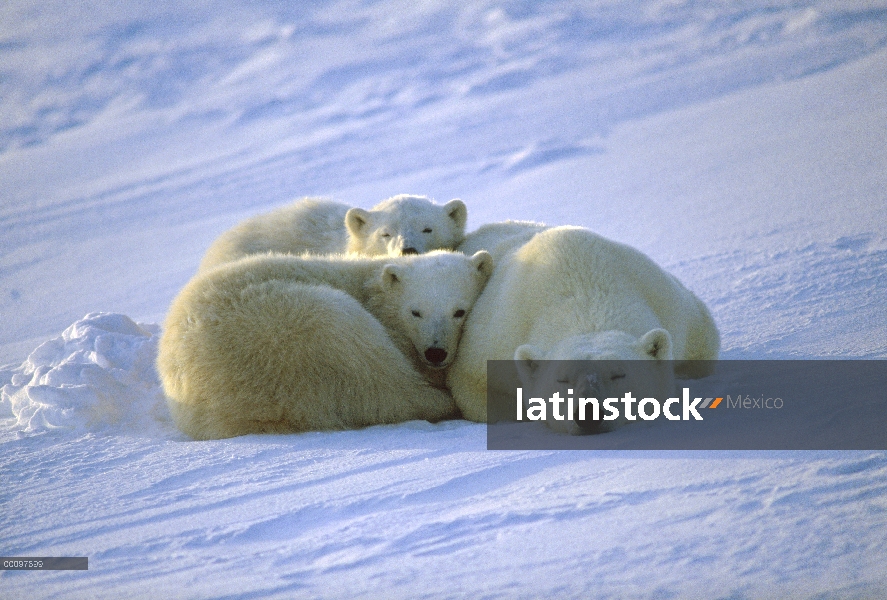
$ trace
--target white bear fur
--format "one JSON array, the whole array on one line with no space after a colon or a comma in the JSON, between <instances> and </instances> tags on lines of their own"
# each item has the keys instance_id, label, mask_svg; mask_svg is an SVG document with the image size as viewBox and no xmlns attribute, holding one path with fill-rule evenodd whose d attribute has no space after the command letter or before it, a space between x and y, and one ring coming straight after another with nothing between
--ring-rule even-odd
<instances>
[{"instance_id":1,"label":"white bear fur","mask_svg":"<svg viewBox=\"0 0 887 600\"><path fill-rule=\"evenodd\" d=\"M459 353L448 373L448 384L463 415L470 420L485 421L487 399L486 360L583 359L613 355L664 360L673 357L676 373L697 378L708 374L692 361L717 359L720 337L707 307L690 291L641 252L578 227L548 227L532 223L507 222L488 225L467 236L459 250L467 252L482 248L490 248L496 268L466 323ZM514 386L490 392L514 394Z\"/></svg>"},{"instance_id":2,"label":"white bear fur","mask_svg":"<svg viewBox=\"0 0 887 600\"><path fill-rule=\"evenodd\" d=\"M384 201L369 210L350 207L344 204L316 198L305 198L271 212L247 219L221 235L208 249L200 265L200 272L249 255L273 252L293 254L338 254L347 252L373 256L383 255L396 256L406 253L422 253L437 249L453 249L462 241L468 211L461 200L454 199L441 206L422 196L398 195Z\"/></svg>"},{"instance_id":3,"label":"white bear fur","mask_svg":"<svg viewBox=\"0 0 887 600\"><path fill-rule=\"evenodd\" d=\"M421 366L432 379L445 377L444 369L453 359L463 324L493 267L487 252L471 256L443 251L418 256L392 257L260 255L225 264L193 278L172 303L160 340L157 367L173 418L180 429L195 439L216 439L252 433L275 433L352 428L417 419L438 420L458 415L450 395L427 380L415 366ZM429 365L421 354L428 343L437 344L449 353L445 364Z\"/></svg>"},{"instance_id":4,"label":"white bear fur","mask_svg":"<svg viewBox=\"0 0 887 600\"><path fill-rule=\"evenodd\" d=\"M567 338L548 351L527 343L517 348L514 358L519 380L523 387L525 409L529 404L529 398L549 398L555 390L564 398L596 398L601 402L608 398L621 398L630 391L637 400L650 397L664 400L674 392L674 375L672 359L671 336L665 329L656 328L638 338L617 329ZM618 419L593 421L587 414L584 423L579 420L578 405L574 405L574 414L558 420L553 411L547 413L546 420L551 429L570 434L599 433L612 430L630 422L622 411ZM510 415L512 411L503 411L496 420ZM497 409L511 404L497 401Z\"/></svg>"}]
</instances>

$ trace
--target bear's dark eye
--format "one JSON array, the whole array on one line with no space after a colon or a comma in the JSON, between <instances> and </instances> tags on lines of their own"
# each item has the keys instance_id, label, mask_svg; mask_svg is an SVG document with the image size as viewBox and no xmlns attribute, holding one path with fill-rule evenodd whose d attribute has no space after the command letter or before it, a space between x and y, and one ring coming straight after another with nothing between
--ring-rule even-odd
<instances>
[{"instance_id":1,"label":"bear's dark eye","mask_svg":"<svg viewBox=\"0 0 887 600\"><path fill-rule=\"evenodd\" d=\"M391 234L389 233L382 233L380 237L387 238L391 237Z\"/></svg>"},{"instance_id":2,"label":"bear's dark eye","mask_svg":"<svg viewBox=\"0 0 887 600\"><path fill-rule=\"evenodd\" d=\"M623 373L612 374L611 379L614 381L619 379L623 379L627 376Z\"/></svg>"},{"instance_id":3,"label":"bear's dark eye","mask_svg":"<svg viewBox=\"0 0 887 600\"><path fill-rule=\"evenodd\" d=\"M432 229L430 228L425 228L423 231L423 233L431 233L432 231Z\"/></svg>"},{"instance_id":4,"label":"bear's dark eye","mask_svg":"<svg viewBox=\"0 0 887 600\"><path fill-rule=\"evenodd\" d=\"M454 312L453 317L455 318L461 318L465 316L465 310L460 309Z\"/></svg>"},{"instance_id":5,"label":"bear's dark eye","mask_svg":"<svg viewBox=\"0 0 887 600\"><path fill-rule=\"evenodd\" d=\"M412 310L411 312L414 317L421 318L421 314L420 312L416 310Z\"/></svg>"}]
</instances>

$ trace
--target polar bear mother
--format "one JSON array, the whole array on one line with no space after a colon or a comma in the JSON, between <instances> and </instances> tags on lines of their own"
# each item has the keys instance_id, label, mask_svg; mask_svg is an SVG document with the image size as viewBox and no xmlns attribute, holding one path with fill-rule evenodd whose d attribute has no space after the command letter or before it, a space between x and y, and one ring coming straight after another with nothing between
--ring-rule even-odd
<instances>
[{"instance_id":1,"label":"polar bear mother","mask_svg":"<svg viewBox=\"0 0 887 600\"><path fill-rule=\"evenodd\" d=\"M510 222L488 225L469 235L459 250L469 252L482 248L491 250L496 268L466 323L458 356L448 374L448 382L455 400L465 417L478 422L487 420L487 360L537 361L546 359L565 360L632 359L673 360L676 374L694 377L706 376L707 361L718 358L719 335L707 307L688 289L641 252L578 227L546 227L535 224ZM513 394L518 382L499 382L502 388L489 390L494 394Z\"/></svg>"}]
</instances>

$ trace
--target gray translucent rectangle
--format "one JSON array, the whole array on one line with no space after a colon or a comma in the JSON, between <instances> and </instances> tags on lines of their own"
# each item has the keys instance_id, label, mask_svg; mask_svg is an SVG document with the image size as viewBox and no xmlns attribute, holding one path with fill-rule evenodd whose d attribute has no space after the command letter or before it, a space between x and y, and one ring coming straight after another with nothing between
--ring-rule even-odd
<instances>
[{"instance_id":1,"label":"gray translucent rectangle","mask_svg":"<svg viewBox=\"0 0 887 600\"><path fill-rule=\"evenodd\" d=\"M0 570L88 570L88 557L0 557Z\"/></svg>"},{"instance_id":2,"label":"gray translucent rectangle","mask_svg":"<svg viewBox=\"0 0 887 600\"><path fill-rule=\"evenodd\" d=\"M592 396L612 393L603 391L610 380L619 383L656 376L656 369L675 367L658 361L536 361L528 378L526 364L519 369L513 361L488 361L487 448L493 450L565 449L729 450L887 450L887 360L810 360L750 361L714 361L698 371L711 373L702 379L677 379L656 403L645 402L643 419L636 412L644 395L630 393L627 403L622 395L609 405L621 409L620 418L628 411L636 418L612 430L605 431L612 423L604 423L604 397L597 398L600 409L597 420L592 420ZM572 390L573 424L567 423L566 386ZM518 412L518 386L523 404L536 412ZM552 375L567 372L588 374L584 377ZM579 400L583 398L584 420L578 415ZM669 418L665 417L664 406L671 398ZM546 420L530 420L544 415Z\"/></svg>"}]
</instances>

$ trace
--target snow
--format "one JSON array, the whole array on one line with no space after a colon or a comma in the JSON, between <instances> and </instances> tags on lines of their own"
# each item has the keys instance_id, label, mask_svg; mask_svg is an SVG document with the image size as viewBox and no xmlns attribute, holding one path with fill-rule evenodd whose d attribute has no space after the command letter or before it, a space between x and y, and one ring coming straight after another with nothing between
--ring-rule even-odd
<instances>
[{"instance_id":1,"label":"snow","mask_svg":"<svg viewBox=\"0 0 887 600\"><path fill-rule=\"evenodd\" d=\"M76 322L64 331L61 336L41 344L18 369L13 370L3 390L4 407L8 407L14 417L13 429L29 433L59 429L128 431L135 433L151 431L164 422L171 426L171 420L154 366L160 329L157 325L140 326L124 315L105 313L93 313Z\"/></svg>"},{"instance_id":2,"label":"snow","mask_svg":"<svg viewBox=\"0 0 887 600\"><path fill-rule=\"evenodd\" d=\"M583 225L646 252L709 303L722 333L724 359L887 359L887 96L887 2L671 2L320 2L61 3L14 0L0 6L0 360L0 552L6 556L89 556L89 571L0 571L0 598L325 597L871 598L887 594L887 452L486 451L486 426L464 422L412 423L354 431L193 442L173 428L151 365L164 312L215 236L241 219L305 195L321 195L366 207L399 192L465 200L471 227L508 217Z\"/></svg>"}]
</instances>

